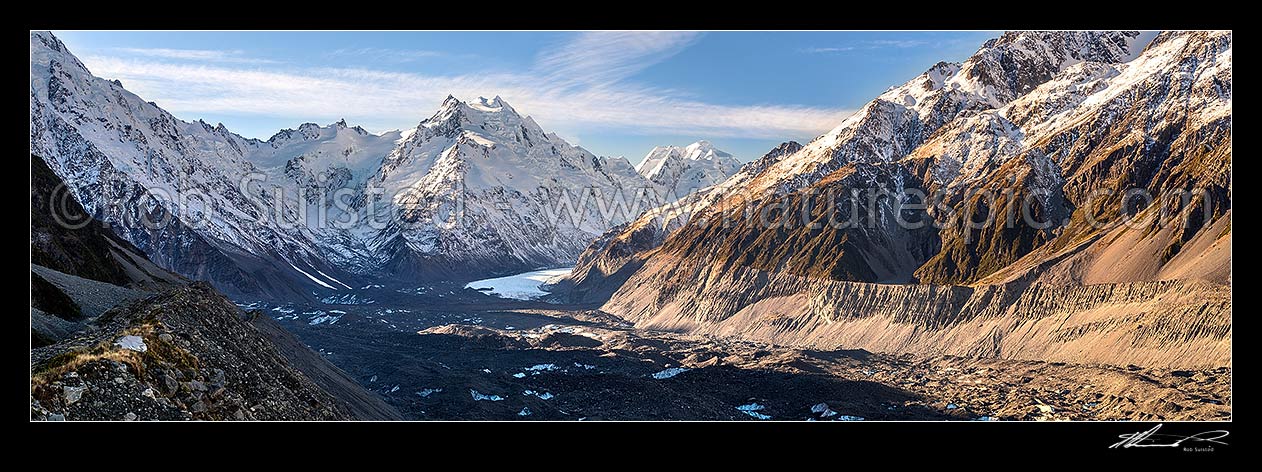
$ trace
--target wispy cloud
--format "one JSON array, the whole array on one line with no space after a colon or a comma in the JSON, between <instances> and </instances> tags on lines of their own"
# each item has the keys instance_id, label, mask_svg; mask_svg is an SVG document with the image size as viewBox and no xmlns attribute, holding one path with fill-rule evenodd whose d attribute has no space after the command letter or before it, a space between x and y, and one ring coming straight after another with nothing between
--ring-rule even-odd
<instances>
[{"instance_id":1,"label":"wispy cloud","mask_svg":"<svg viewBox=\"0 0 1262 472\"><path fill-rule=\"evenodd\" d=\"M581 33L575 38L552 50L546 51L537 58L535 68L545 79L554 84L602 86L621 81L676 54L700 38L700 34L695 32L638 32L601 31Z\"/></svg>"},{"instance_id":2,"label":"wispy cloud","mask_svg":"<svg viewBox=\"0 0 1262 472\"><path fill-rule=\"evenodd\" d=\"M920 47L930 47L935 48L942 47L945 43L922 40L883 40L864 40L849 42L844 45L806 48L802 49L803 53L820 54L838 53L861 50L896 49L902 49Z\"/></svg>"},{"instance_id":3,"label":"wispy cloud","mask_svg":"<svg viewBox=\"0 0 1262 472\"><path fill-rule=\"evenodd\" d=\"M376 48L365 47L361 48L342 48L334 50L327 54L331 57L355 57L392 62L409 62L423 59L447 56L447 53L441 51L406 49Z\"/></svg>"},{"instance_id":4,"label":"wispy cloud","mask_svg":"<svg viewBox=\"0 0 1262 472\"><path fill-rule=\"evenodd\" d=\"M240 50L212 50L190 49L148 48L113 48L113 50L126 55L178 60L210 62L270 64L278 61L266 59L245 57L245 52Z\"/></svg>"},{"instance_id":5,"label":"wispy cloud","mask_svg":"<svg viewBox=\"0 0 1262 472\"><path fill-rule=\"evenodd\" d=\"M839 52L852 51L856 49L855 47L849 46L847 47L820 47L806 48L802 52L819 54L826 53L834 53Z\"/></svg>"},{"instance_id":6,"label":"wispy cloud","mask_svg":"<svg viewBox=\"0 0 1262 472\"><path fill-rule=\"evenodd\" d=\"M895 48L908 48L926 46L936 44L929 41L923 40L871 40L869 41L865 41L866 44L874 48L890 47Z\"/></svg>"},{"instance_id":7,"label":"wispy cloud","mask_svg":"<svg viewBox=\"0 0 1262 472\"><path fill-rule=\"evenodd\" d=\"M449 93L465 99L498 95L548 128L569 136L611 131L632 134L659 134L776 139L810 136L829 130L853 111L841 109L772 104L737 105L709 103L671 90L649 87L629 79L638 72L674 54L697 39L697 35L688 33L587 33L542 54L530 70L516 73L473 73L451 77L360 68L242 68L223 63L194 64L129 57L91 56L82 59L96 75L121 79L129 89L180 115L193 116L206 113L296 117L306 120L332 120L343 117L375 130L412 127L431 113Z\"/></svg>"}]
</instances>

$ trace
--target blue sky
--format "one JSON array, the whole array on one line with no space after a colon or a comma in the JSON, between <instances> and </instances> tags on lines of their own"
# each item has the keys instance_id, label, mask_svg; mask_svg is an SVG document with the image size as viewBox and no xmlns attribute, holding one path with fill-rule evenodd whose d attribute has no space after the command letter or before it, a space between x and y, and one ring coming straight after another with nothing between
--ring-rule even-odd
<instances>
[{"instance_id":1,"label":"blue sky","mask_svg":"<svg viewBox=\"0 0 1262 472\"><path fill-rule=\"evenodd\" d=\"M784 140L807 141L828 130L887 87L902 83L941 60L962 61L997 32L128 32L54 31L96 76L121 80L127 88L184 119L222 123L244 136L263 138L304 122L331 123L342 118L375 132L411 128L430 115L449 93L466 100L498 95L548 129L600 155L623 155L637 163L654 145L684 145L703 138L743 160L752 160Z\"/></svg>"}]
</instances>

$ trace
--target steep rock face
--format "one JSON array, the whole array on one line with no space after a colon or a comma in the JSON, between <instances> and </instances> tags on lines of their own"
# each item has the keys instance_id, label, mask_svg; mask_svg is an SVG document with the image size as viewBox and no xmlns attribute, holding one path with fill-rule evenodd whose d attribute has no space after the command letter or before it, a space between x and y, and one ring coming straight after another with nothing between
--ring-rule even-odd
<instances>
[{"instance_id":1,"label":"steep rock face","mask_svg":"<svg viewBox=\"0 0 1262 472\"><path fill-rule=\"evenodd\" d=\"M1023 132L995 108L1005 105L1068 69L1098 71L1078 64L1116 63L1130 57L1145 35L1133 32L1011 33L988 43L963 64L939 63L906 84L891 88L842 124L786 158L764 163L748 177L731 179L707 207L712 217L680 238L684 251L705 247L705 258L723 252L716 263L730 264L739 253L762 268L782 266L794 273L837 277L844 280L914 281L913 272L933 256L941 240L935 231L901 229L892 224L897 205L924 202L899 196L862 216L883 214L878 227L811 229L796 231L782 225L764 234L761 221L751 221L750 215L761 215L779 208L793 208L809 215L803 227L817 227L824 207L847 208L854 198L844 196L853 190L898 193L908 190L945 193L944 203L953 213L970 214L981 208L976 198L966 199L965 192L990 185L1022 188L1006 201L985 202L1006 211L1027 202L1029 194L1055 186L1058 170L1035 152L1001 169L1012 156L1023 150ZM989 240L989 247L975 249L956 265L938 264L956 280L969 280L1001 268L1052 237L1049 230L1034 232L1001 231L967 238ZM1060 200L1041 198L1026 211L1045 220L1068 212ZM744 219L745 228L731 228L732 214ZM713 222L724 212L724 224ZM871 176L879 174L892 176L883 180ZM708 234L718 235L715 242L705 238ZM735 230L740 241L728 239ZM928 216L941 217L931 208ZM922 272L933 277L933 269Z\"/></svg>"},{"instance_id":2,"label":"steep rock face","mask_svg":"<svg viewBox=\"0 0 1262 472\"><path fill-rule=\"evenodd\" d=\"M182 278L152 264L138 249L116 235L103 224L86 213L63 182L51 171L41 157L31 155L31 293L31 345L37 347L52 344L84 328L94 318L110 308L145 296L148 292L167 289L186 283Z\"/></svg>"},{"instance_id":3,"label":"steep rock face","mask_svg":"<svg viewBox=\"0 0 1262 472\"><path fill-rule=\"evenodd\" d=\"M988 42L962 64L940 63L903 85L892 87L832 130L809 143L802 150L770 167L743 189L753 193L771 191L782 193L805 187L851 161L890 161L904 157L942 126L958 117L1000 107L1044 82L1060 71L1076 63L1085 61L1115 63L1131 58L1150 36L1135 32L1013 32Z\"/></svg>"},{"instance_id":4,"label":"steep rock face","mask_svg":"<svg viewBox=\"0 0 1262 472\"><path fill-rule=\"evenodd\" d=\"M726 189L739 186L781 159L800 150L802 145L792 140L781 144L759 158L742 166L727 180L691 193L677 200L644 212L634 220L612 228L591 242L579 257L573 270L552 287L552 292L567 300L581 303L604 302L635 271L646 258L664 242L669 234L681 227L695 215L703 213L710 205L719 201Z\"/></svg>"},{"instance_id":5,"label":"steep rock face","mask_svg":"<svg viewBox=\"0 0 1262 472\"><path fill-rule=\"evenodd\" d=\"M1166 339L1192 339L1201 363L1228 362L1229 341L1220 336L1230 317L1230 271L1230 32L1145 34L1010 34L986 45L961 66L941 63L912 81L883 94L836 129L724 192L702 212L637 261L640 266L603 307L647 326L819 344L886 350L1069 359L1075 348L1051 332L1037 333L1003 350L983 350L976 332L941 320L973 317L977 309L951 300L1022 302L1001 316L1015 321L991 325L996 340L1027 330L1018 320L1049 316L1041 306L1066 307L1048 319L1065 316ZM857 226L816 226L828 204L846 208L850 192L875 190L896 195L860 212L873 222ZM831 311L864 312L848 302L857 291L888 291L891 308L861 323L832 321ZM1156 353L1167 341L1129 351L1120 339L1100 342L1120 351L1088 354L1092 362L1182 363ZM929 229L889 224L903 210L898 204L929 204L921 213L937 224ZM1140 189L1155 196L1191 194L1186 200L1122 201L1127 189ZM886 286L842 281L967 284L971 286ZM776 309L790 314L777 329L762 327ZM824 286L847 288L827 292L846 300L833 302L811 295ZM1197 337L1202 322L1214 324L1213 336ZM879 333L926 332L898 340ZM926 194L930 200L898 195L904 189ZM995 220L980 228L965 223L989 216ZM948 298L911 296L924 289ZM757 221L761 215L773 215L770 225ZM1080 296L1099 301L1084 306Z\"/></svg>"},{"instance_id":6,"label":"steep rock face","mask_svg":"<svg viewBox=\"0 0 1262 472\"><path fill-rule=\"evenodd\" d=\"M995 61L997 46L1031 48L1030 39L1011 35L983 48L960 68L941 63L916 79L881 96L838 128L743 184L729 188L712 210L743 217L741 242L727 240L731 224L700 223L681 232L681 246L690 253L697 247L729 253L747 251L764 259L754 268L795 267L795 273L829 274L829 257L819 268L763 254L772 247L811 247L813 253L855 253L840 247L861 231L908 243L887 244L864 238L865 261L875 270L845 270L831 275L842 280L875 281L916 280L933 283L971 283L996 273L1044 245L1060 249L1089 234L1084 221L1115 221L1127 189L1142 189L1154 195L1181 191L1208 195L1188 203L1166 205L1168 211L1205 220L1180 232L1181 240L1162 249L1167 260L1207 222L1218 220L1230 206L1227 190L1229 162L1229 124L1230 42L1225 34L1159 35L1147 51L1128 63L1074 62L1083 58L1124 59L1111 44L1127 48L1132 35L1109 39L1089 35L1092 41L1107 41L1100 51L1080 57L1049 52L1056 44L1081 44L1050 34L1033 58L1000 70L1012 70L1012 89L1026 94L1014 99L1012 93L977 94L958 84L983 78L993 92L994 74L964 73ZM835 232L806 229L797 232L782 225L765 230L761 215L774 208L792 208L819 218L812 208L846 203L838 199L802 198L825 188L837 194L877 190L897 194L910 189L933 198L926 213L941 228L935 232L897 227L882 218L874 227L845 229L846 239ZM1011 106L960 114L929 132L925 118L937 108L925 104L950 92L966 93L977 107L993 105L993 98ZM855 179L856 170L888 165L906 170L886 171L898 179ZM1059 71L1046 84L1027 86L1032 77L1047 78L1047 73L1028 75L1030 63ZM812 147L831 140L836 159L824 162ZM916 273L895 277L886 267L896 258ZM1126 147L1129 157L1114 150L1146 134L1147 145ZM1079 161L1091 153L1096 170L1086 175ZM1187 99L1204 104L1196 109L1176 105ZM1132 103L1140 90L1151 91L1140 103ZM1159 165L1170 165L1169 176L1156 174ZM814 163L813 171L781 174L776 171L808 169ZM1199 150L1172 155L1167 150L1179 142L1175 150ZM915 198L898 197L900 203L922 203ZM1129 216L1145 208L1136 205L1121 216ZM1100 190L1110 193L1108 198L1092 198ZM1195 124L1196 129L1184 129L1184 121Z\"/></svg>"},{"instance_id":7,"label":"steep rock face","mask_svg":"<svg viewBox=\"0 0 1262 472\"><path fill-rule=\"evenodd\" d=\"M69 188L50 170L41 156L31 155L31 262L60 272L74 274L84 278L120 286L155 289L182 283L179 277L155 266L145 259L140 250L116 235L84 210L75 199Z\"/></svg>"},{"instance_id":8,"label":"steep rock face","mask_svg":"<svg viewBox=\"0 0 1262 472\"><path fill-rule=\"evenodd\" d=\"M905 282L934 245L932 228L926 225L916 231L899 227L899 197L906 186L915 186L914 177L901 166L882 163L873 164L852 162L808 188L779 196L749 202L737 213L710 213L704 218L691 221L669 237L663 245L663 252L705 260L722 270L750 267L762 270L834 279ZM888 196L849 192L859 189L888 189Z\"/></svg>"},{"instance_id":9,"label":"steep rock face","mask_svg":"<svg viewBox=\"0 0 1262 472\"><path fill-rule=\"evenodd\" d=\"M1041 247L1048 246L1024 265L1110 231L1113 242L1127 233L1125 240L1147 246L1124 257L1116 250L1093 249L1089 252L1115 254L1097 263L1096 277L1078 282L1092 283L1159 279L1163 266L1204 229L1217 226L1220 232L1208 238L1219 239L1223 225L1218 224L1230 209L1230 34L1199 32L1159 34L1144 53L1131 62L1106 68L1085 64L998 111L1022 122L1023 133L1012 133L1021 146L976 144L963 149L990 150L996 156L983 161L1000 165L999 171L978 174L989 180L982 188L1015 188L1015 196L998 204L1033 207L1037 222L1049 224L1042 230L1018 223L1015 228L967 235L958 228L943 230L943 250L917 273L928 282L971 282L987 277ZM1202 273L1185 275L1224 282L1222 268L1205 267ZM1107 278L1103 264L1143 265L1149 269L1113 271L1115 276ZM966 244L974 237L994 244ZM934 151L921 148L917 155L935 155ZM1116 231L1123 222L1128 230ZM1042 195L1024 198L1022 193Z\"/></svg>"}]
</instances>

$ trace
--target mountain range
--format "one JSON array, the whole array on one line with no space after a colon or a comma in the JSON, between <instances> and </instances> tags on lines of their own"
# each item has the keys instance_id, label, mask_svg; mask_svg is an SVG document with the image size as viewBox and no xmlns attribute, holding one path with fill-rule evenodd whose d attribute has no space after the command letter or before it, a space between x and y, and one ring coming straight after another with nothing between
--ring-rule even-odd
<instances>
[{"instance_id":1,"label":"mountain range","mask_svg":"<svg viewBox=\"0 0 1262 472\"><path fill-rule=\"evenodd\" d=\"M281 131L266 140L241 137L220 124L183 121L125 89L121 83L96 77L50 32L31 32L31 153L44 157L86 210L161 266L192 279L209 281L232 296L278 299L305 299L383 281L417 284L433 280L492 275L572 263L595 236L680 193L719 182L736 169L736 160L703 141L685 148L657 148L649 156L655 164L639 173L625 158L599 157L548 132L498 97L465 102L449 95L437 111L413 129L375 134L342 121L325 126L309 123Z\"/></svg>"},{"instance_id":2,"label":"mountain range","mask_svg":"<svg viewBox=\"0 0 1262 472\"><path fill-rule=\"evenodd\" d=\"M857 347L879 351L1181 367L1230 365L1231 322L1231 32L1005 32L959 63L941 62L878 95L831 130L807 143L786 142L744 165L706 142L654 148L636 168L625 158L599 157L546 131L498 97L463 101L450 96L414 129L373 134L343 121L326 126L307 123L264 140L244 138L217 124L182 121L112 81L93 76L51 33L31 32L31 154L42 156L84 209L118 235L117 243L186 278L208 281L234 297L310 299L384 281L398 285L470 278L578 263L572 273L553 285L555 300L587 304L644 328L741 337L820 348Z\"/></svg>"},{"instance_id":3,"label":"mountain range","mask_svg":"<svg viewBox=\"0 0 1262 472\"><path fill-rule=\"evenodd\" d=\"M1011 32L989 41L963 63L938 63L905 84L889 88L831 131L802 146L788 142L719 184L618 227L594 240L567 281L557 284L572 301L603 303L602 310L647 328L737 336L824 348L859 346L880 351L1027 358L1120 364L1215 365L1230 361L1231 205L1231 33L1230 32ZM885 195L867 206L861 193L875 190ZM920 207L921 226L900 223ZM853 225L829 224L832 220L870 222ZM683 208L690 219L669 218ZM749 215L771 215L771 224ZM997 224L979 225L989 214Z\"/></svg>"}]
</instances>

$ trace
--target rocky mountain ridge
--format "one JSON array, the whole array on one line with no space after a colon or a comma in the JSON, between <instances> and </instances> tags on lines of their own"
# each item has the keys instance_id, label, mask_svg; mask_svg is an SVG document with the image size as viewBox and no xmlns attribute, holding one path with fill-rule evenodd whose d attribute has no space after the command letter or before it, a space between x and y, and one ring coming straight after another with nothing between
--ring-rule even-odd
<instances>
[{"instance_id":1,"label":"rocky mountain ridge","mask_svg":"<svg viewBox=\"0 0 1262 472\"><path fill-rule=\"evenodd\" d=\"M1132 336L1157 324L1168 339L1188 339L1172 333L1189 328L1206 336L1195 341L1202 363L1228 362L1230 302L1220 303L1230 281L1230 32L1101 33L1021 32L990 41L963 64L940 63L902 86L891 88L830 132L747 177L739 173L710 192L715 196L685 223L647 239L641 227L629 226L598 238L581 258L580 269L561 285L577 301L589 293L609 292L604 278L616 272L622 282L602 309L649 327L776 339L807 345L843 343L847 347L926 354L922 349L1044 359L1075 344L1051 332L1013 339L1022 325L993 324L1005 317L1083 320L1080 336ZM900 197L852 207L854 190L915 191L937 198L919 218L955 224L910 228L898 223L920 199ZM1059 292L1068 310L1056 315L1022 304L1005 315L970 316L973 305L1003 292L1005 302ZM1135 311L1134 299L1115 299L1102 305L1073 302L1078 285L1087 293L1114 293L1145 284L1160 303ZM1179 363L1177 359L1120 348L1093 361L1112 363ZM891 317L864 315L874 308L848 292L890 292ZM962 305L913 296L921 290L944 290L987 295ZM892 339L904 328L948 337L924 344ZM816 297L813 284L846 286L836 300ZM1121 197L1131 188L1156 196L1152 204L1123 202ZM979 220L993 209L999 223L976 229L963 223L966 216ZM1206 316L1223 329L1202 332L1194 320ZM1005 215L1028 216L1035 224L1006 225ZM1182 306L1180 290L1198 294L1201 299ZM612 250L621 241L643 241L631 250ZM831 219L872 222L852 226L827 224ZM842 330L852 316L867 324ZM773 215L770 226L749 215ZM970 319L989 320L975 333ZM1173 289L1171 281L1189 281Z\"/></svg>"},{"instance_id":2,"label":"rocky mountain ridge","mask_svg":"<svg viewBox=\"0 0 1262 472\"><path fill-rule=\"evenodd\" d=\"M570 263L594 237L652 205L626 204L643 194L645 202L663 202L667 186L646 179L624 158L599 157L546 131L498 97L464 101L449 96L434 114L413 129L376 135L342 121L323 126L311 122L281 131L265 141L241 137L220 124L186 122L126 90L120 82L95 77L51 32L31 32L31 152L48 158L50 168L66 182L82 206L159 265L189 278L210 281L230 295L254 298L308 299L381 281L421 283L431 279L496 274ZM714 158L690 160L690 165L715 161L713 168L670 178L720 180L732 164L721 150L706 149Z\"/></svg>"}]
</instances>

